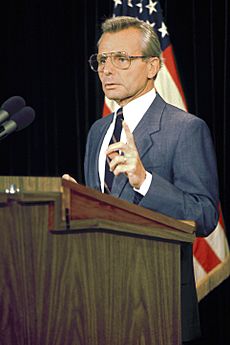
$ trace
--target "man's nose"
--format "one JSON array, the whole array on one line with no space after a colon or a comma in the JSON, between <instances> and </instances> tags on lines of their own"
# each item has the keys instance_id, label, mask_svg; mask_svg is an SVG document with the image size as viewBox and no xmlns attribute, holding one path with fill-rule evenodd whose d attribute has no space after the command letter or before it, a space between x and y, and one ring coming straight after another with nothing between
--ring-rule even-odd
<instances>
[{"instance_id":1,"label":"man's nose","mask_svg":"<svg viewBox=\"0 0 230 345\"><path fill-rule=\"evenodd\" d=\"M105 62L104 66L103 71L105 74L109 74L112 73L115 67L114 66L112 63L111 57L109 56L108 56Z\"/></svg>"}]
</instances>

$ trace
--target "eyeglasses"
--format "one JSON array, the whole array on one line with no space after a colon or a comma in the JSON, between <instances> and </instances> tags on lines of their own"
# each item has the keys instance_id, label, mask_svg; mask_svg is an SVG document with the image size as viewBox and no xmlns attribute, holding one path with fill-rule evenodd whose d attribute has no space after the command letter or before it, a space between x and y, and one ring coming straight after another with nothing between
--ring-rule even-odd
<instances>
[{"instance_id":1,"label":"eyeglasses","mask_svg":"<svg viewBox=\"0 0 230 345\"><path fill-rule=\"evenodd\" d=\"M129 68L132 60L140 58L147 58L150 56L143 56L145 55L137 56L130 56L125 52L123 51L119 52L112 52L108 53L94 54L90 56L89 61L88 59L91 69L95 72L99 72L103 71L105 65L108 58L109 56L110 58L112 63L116 68L124 70Z\"/></svg>"}]
</instances>

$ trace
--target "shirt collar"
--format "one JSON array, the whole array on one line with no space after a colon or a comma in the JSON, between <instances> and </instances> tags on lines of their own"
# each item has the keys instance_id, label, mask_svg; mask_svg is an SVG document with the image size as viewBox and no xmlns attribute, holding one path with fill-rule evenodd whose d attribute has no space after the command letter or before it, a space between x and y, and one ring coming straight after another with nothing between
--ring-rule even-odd
<instances>
[{"instance_id":1,"label":"shirt collar","mask_svg":"<svg viewBox=\"0 0 230 345\"><path fill-rule=\"evenodd\" d=\"M133 132L136 127L148 109L155 98L156 96L156 92L154 88L148 92L141 96L128 103L128 104L123 107L123 114L125 122L127 123L131 132Z\"/></svg>"}]
</instances>

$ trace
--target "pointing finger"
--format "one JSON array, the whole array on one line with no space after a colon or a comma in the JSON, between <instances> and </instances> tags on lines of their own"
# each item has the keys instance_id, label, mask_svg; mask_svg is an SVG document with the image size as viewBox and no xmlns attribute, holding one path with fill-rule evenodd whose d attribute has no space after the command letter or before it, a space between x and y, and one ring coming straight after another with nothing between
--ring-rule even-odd
<instances>
[{"instance_id":1,"label":"pointing finger","mask_svg":"<svg viewBox=\"0 0 230 345\"><path fill-rule=\"evenodd\" d=\"M126 122L124 120L122 124L123 125L123 129L124 129L127 141L127 145L128 144L131 146L136 147L133 135L130 130Z\"/></svg>"}]
</instances>

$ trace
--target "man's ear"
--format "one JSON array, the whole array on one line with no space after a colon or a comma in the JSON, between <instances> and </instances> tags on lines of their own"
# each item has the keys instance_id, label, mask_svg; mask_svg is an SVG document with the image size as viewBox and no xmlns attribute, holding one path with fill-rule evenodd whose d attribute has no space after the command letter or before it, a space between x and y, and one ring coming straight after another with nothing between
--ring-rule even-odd
<instances>
[{"instance_id":1,"label":"man's ear","mask_svg":"<svg viewBox=\"0 0 230 345\"><path fill-rule=\"evenodd\" d=\"M150 57L148 60L148 69L149 67L148 74L148 78L150 79L154 79L159 71L160 67L160 59L157 57Z\"/></svg>"}]
</instances>

